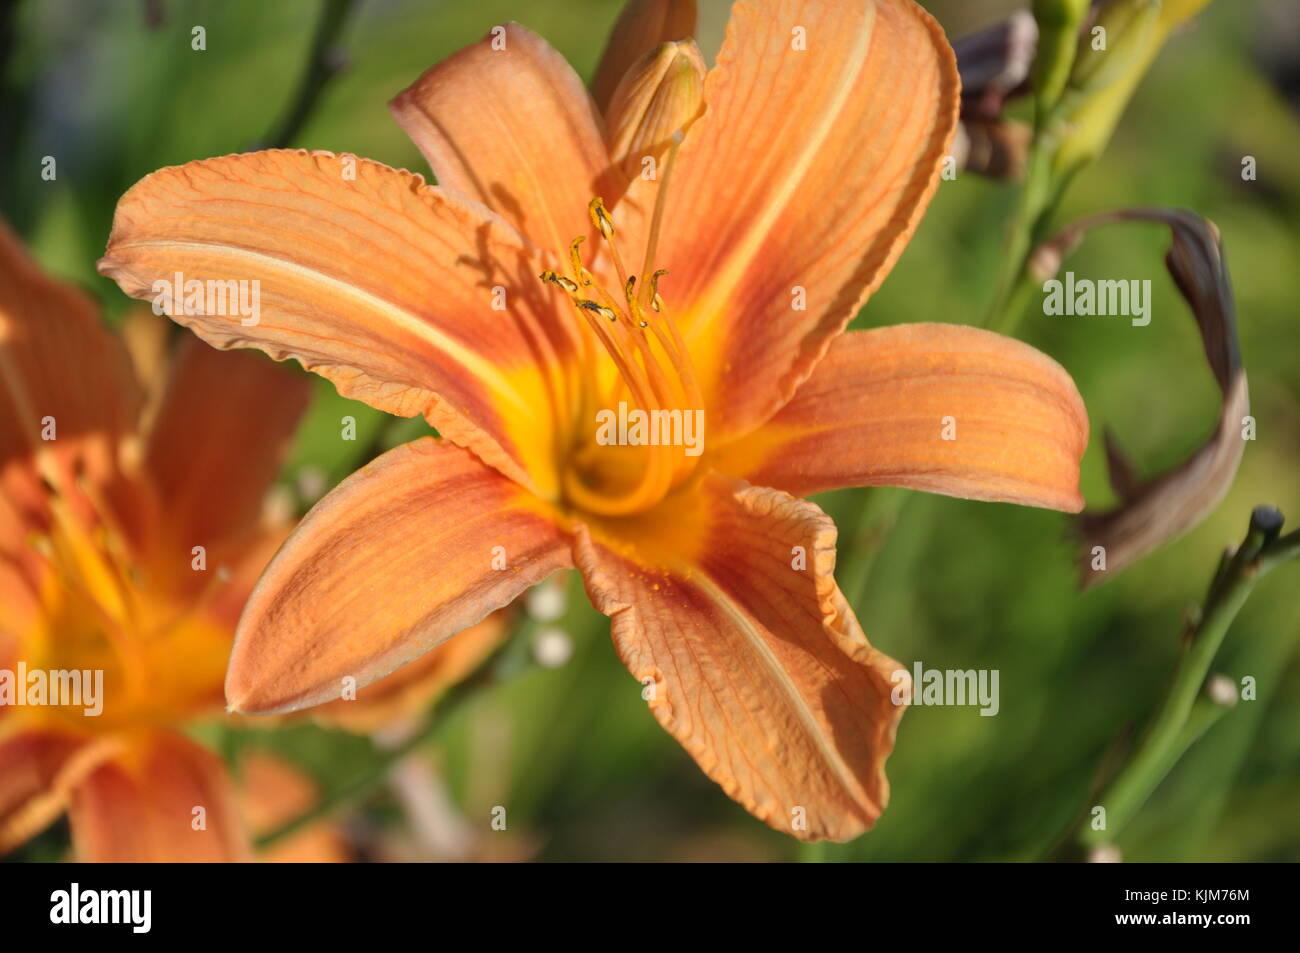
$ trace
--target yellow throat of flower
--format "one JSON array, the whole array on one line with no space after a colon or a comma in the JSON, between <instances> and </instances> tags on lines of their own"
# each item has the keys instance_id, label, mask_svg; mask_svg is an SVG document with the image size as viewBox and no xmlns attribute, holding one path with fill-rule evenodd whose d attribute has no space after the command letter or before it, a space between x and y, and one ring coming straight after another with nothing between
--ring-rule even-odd
<instances>
[{"instance_id":1,"label":"yellow throat of flower","mask_svg":"<svg viewBox=\"0 0 1300 953\"><path fill-rule=\"evenodd\" d=\"M41 592L42 613L35 629L20 643L20 659L28 672L38 671L55 684L49 673L78 673L81 685L98 684L97 711L90 715L87 705L51 696L22 710L25 718L61 721L87 731L113 730L145 723L170 723L220 703L223 674L231 639L230 630L198 613L220 583L218 572L210 572L200 586L184 597L163 597L170 588L154 577L146 584L128 552L124 534L114 524L101 500L93 503L99 523L91 528L75 516L64 495L52 488L49 496L50 528L32 542L45 564Z\"/></svg>"},{"instance_id":2,"label":"yellow throat of flower","mask_svg":"<svg viewBox=\"0 0 1300 953\"><path fill-rule=\"evenodd\" d=\"M604 516L622 516L644 511L661 500L694 470L698 457L686 453L680 443L657 440L612 446L597 439L596 412L613 414L615 405L628 406L657 425L660 420L680 423L689 413L704 417L701 391L685 345L657 287L666 271L653 268L665 193L670 181L679 133L671 149L657 196L640 273L630 273L616 244L614 223L600 196L588 205L592 225L603 240L619 283L620 293L610 293L583 264L581 250L585 235L570 243L568 276L545 270L539 277L565 291L581 319L582 375L578 434L564 471L563 486L566 499L580 510ZM599 365L602 350L617 371L612 386L603 385Z\"/></svg>"}]
</instances>

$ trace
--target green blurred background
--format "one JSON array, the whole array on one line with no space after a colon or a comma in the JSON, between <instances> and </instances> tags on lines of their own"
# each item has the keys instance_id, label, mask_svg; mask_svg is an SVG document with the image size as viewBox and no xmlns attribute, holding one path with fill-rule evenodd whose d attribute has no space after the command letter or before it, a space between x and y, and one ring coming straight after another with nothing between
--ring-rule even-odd
<instances>
[{"instance_id":1,"label":"green blurred background","mask_svg":"<svg viewBox=\"0 0 1300 953\"><path fill-rule=\"evenodd\" d=\"M1063 515L881 490L836 492L817 499L840 525L840 579L874 644L909 667L999 669L1002 711L991 719L970 708L917 708L904 717L889 767L893 800L875 830L853 843L807 849L759 824L720 792L656 723L609 645L608 630L572 578L562 628L573 642L572 658L554 669L528 662L532 625L503 661L504 675L449 713L427 757L451 798L442 820L458 817L473 841L468 856L579 860L1026 860L1041 857L1087 801L1102 757L1155 707L1173 669L1185 611L1200 600L1223 546L1240 539L1252 506L1268 501L1300 523L1300 329L1300 123L1261 45L1280 38L1274 14L1295 4L1220 0L1172 39L1139 90L1103 159L1074 182L1059 219L1134 205L1186 206L1220 226L1237 297L1239 330L1258 429L1230 494L1201 526L1092 592L1078 593ZM117 197L139 178L161 166L244 150L263 140L285 116L303 73L319 8L312 0L162 2L163 23L147 26L143 3L54 0L4 5L0 208L51 271L90 288L114 317L128 304L114 284L95 275ZM1120 840L1126 860L1300 860L1299 566L1285 566L1264 581L1231 629L1215 670L1258 679L1259 700L1238 704L1180 763ZM1088 406L1095 436L1084 463L1083 490L1091 506L1113 503L1098 435L1109 425L1146 474L1180 462L1211 433L1220 401L1191 319L1162 265L1169 233L1154 226L1120 226L1095 234L1070 262L1077 274L1152 279L1155 320L1137 331L1124 320L1028 316L1018 333L1071 371ZM433 63L512 18L543 34L589 78L621 4L616 0L361 0L341 36L347 67L332 80L292 145L360 154L428 174L426 164L389 116L385 102ZM1015 187L964 174L944 184L898 267L856 322L863 327L911 321L978 322L992 294ZM283 476L285 487L338 482L369 453L427 431L422 421L397 421L341 398L317 380L317 397ZM250 733L212 725L203 735L225 746L271 745L305 766L327 791L372 768L382 748L370 742L305 725ZM360 800L347 823L361 857L390 858L408 823L389 785L379 784ZM1013 2L926 2L954 38L998 20ZM702 0L701 44L708 56L718 47L727 4ZM64 832L54 828L20 856L58 856ZM340 441L338 419L355 415L360 439ZM490 809L507 806L509 830L489 831ZM1241 181L1241 156L1257 157L1259 180ZM39 178L41 156L58 157L57 181ZM190 50L192 26L205 26L207 51ZM897 523L872 518L901 502Z\"/></svg>"}]
</instances>

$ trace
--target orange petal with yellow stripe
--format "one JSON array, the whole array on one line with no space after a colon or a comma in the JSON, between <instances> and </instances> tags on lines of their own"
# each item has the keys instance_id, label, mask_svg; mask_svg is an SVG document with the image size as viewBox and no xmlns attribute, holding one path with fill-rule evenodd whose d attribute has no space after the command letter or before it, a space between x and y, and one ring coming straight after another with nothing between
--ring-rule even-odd
<instances>
[{"instance_id":1,"label":"orange petal with yellow stripe","mask_svg":"<svg viewBox=\"0 0 1300 953\"><path fill-rule=\"evenodd\" d=\"M894 485L970 499L1009 502L1075 512L1084 504L1078 488L1080 462L1090 430L1085 408L1070 375L1051 358L1017 340L976 328L939 324L910 324L850 333L834 341L827 354L789 402L764 427L722 449L714 465L741 478L801 495L847 486Z\"/></svg>"},{"instance_id":2,"label":"orange petal with yellow stripe","mask_svg":"<svg viewBox=\"0 0 1300 953\"><path fill-rule=\"evenodd\" d=\"M713 441L753 429L788 399L837 335L885 278L908 241L939 182L940 168L956 125L960 85L953 55L935 20L909 0L756 0L735 5L717 64L705 79L706 113L687 132L668 186L654 267L668 269L660 291L681 328L705 391ZM659 182L638 178L629 189L627 205L647 209Z\"/></svg>"},{"instance_id":3,"label":"orange petal with yellow stripe","mask_svg":"<svg viewBox=\"0 0 1300 953\"><path fill-rule=\"evenodd\" d=\"M561 398L573 342L571 320L558 321L536 277L540 267L516 231L478 205L424 184L420 177L352 156L296 151L268 151L195 162L155 172L133 187L119 202L107 252L98 267L132 296L151 299L173 292L169 314L217 348L258 347L280 361L291 357L333 381L342 393L399 416L423 415L449 439L471 449L506 474L545 493L554 486L555 428L550 410ZM190 281L204 282L203 310L223 313L186 313L184 297ZM239 308L207 291L208 282L233 282L241 297Z\"/></svg>"},{"instance_id":4,"label":"orange petal with yellow stripe","mask_svg":"<svg viewBox=\"0 0 1300 953\"><path fill-rule=\"evenodd\" d=\"M726 793L771 827L805 840L849 840L871 827L888 799L884 767L904 707L893 704L891 679L900 666L870 646L833 578L836 531L830 519L814 505L771 489L751 486L713 473L696 490L668 500L646 516L580 529L574 556L595 606L610 617L616 651L640 683L654 715Z\"/></svg>"},{"instance_id":5,"label":"orange petal with yellow stripe","mask_svg":"<svg viewBox=\"0 0 1300 953\"><path fill-rule=\"evenodd\" d=\"M294 710L346 697L345 689L360 690L479 621L557 569L571 565L569 544L543 503L459 447L430 437L391 450L346 479L312 509L269 565L247 603L237 634L226 682L227 703L238 712L265 714Z\"/></svg>"}]
</instances>

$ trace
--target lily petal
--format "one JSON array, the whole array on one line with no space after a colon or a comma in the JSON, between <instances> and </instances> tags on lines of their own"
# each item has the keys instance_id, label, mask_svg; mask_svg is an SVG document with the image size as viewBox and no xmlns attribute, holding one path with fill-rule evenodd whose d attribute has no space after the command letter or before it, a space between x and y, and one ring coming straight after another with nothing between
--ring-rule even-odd
<instances>
[{"instance_id":1,"label":"lily petal","mask_svg":"<svg viewBox=\"0 0 1300 953\"><path fill-rule=\"evenodd\" d=\"M309 810L317 803L320 794L313 780L284 760L266 752L251 749L240 758L240 800L248 827L259 837L268 834ZM274 863L344 863L352 859L340 824L330 818L307 826L259 852L259 861Z\"/></svg>"},{"instance_id":2,"label":"lily petal","mask_svg":"<svg viewBox=\"0 0 1300 953\"><path fill-rule=\"evenodd\" d=\"M257 530L265 496L280 469L281 461L310 397L309 380L256 354L218 351L187 334L177 349L159 411L149 434L145 466L155 482L176 561L188 567L194 544L211 548L240 539Z\"/></svg>"},{"instance_id":3,"label":"lily petal","mask_svg":"<svg viewBox=\"0 0 1300 953\"><path fill-rule=\"evenodd\" d=\"M74 845L83 862L227 862L251 860L249 846L230 780L222 761L206 749L180 735L162 730L134 736L125 751L100 765L75 790L69 812Z\"/></svg>"},{"instance_id":4,"label":"lily petal","mask_svg":"<svg viewBox=\"0 0 1300 953\"><path fill-rule=\"evenodd\" d=\"M541 248L560 254L577 235L589 232L588 204L594 196L610 192L609 164L604 143L603 124L583 84L566 60L538 35L512 21L428 70L389 104L391 112L428 161L440 185L463 193L502 215Z\"/></svg>"},{"instance_id":5,"label":"lily petal","mask_svg":"<svg viewBox=\"0 0 1300 953\"><path fill-rule=\"evenodd\" d=\"M595 606L611 618L612 635L621 659L644 686L655 716L726 793L773 828L806 840L848 840L871 827L888 799L888 785L882 769L904 708L891 702L891 678L900 666L870 646L833 578L836 532L833 522L813 504L713 473L696 490L666 501L659 511L617 525L579 527L574 556Z\"/></svg>"},{"instance_id":6,"label":"lily petal","mask_svg":"<svg viewBox=\"0 0 1300 953\"><path fill-rule=\"evenodd\" d=\"M661 292L685 337L704 386L714 441L753 429L784 403L890 270L912 234L939 181L939 171L957 123L959 83L954 57L934 19L909 0L755 0L735 5L718 62L705 81L706 114L688 131L664 198L664 215L655 265L667 269ZM647 208L657 183L638 178L629 189L627 204Z\"/></svg>"},{"instance_id":7,"label":"lily petal","mask_svg":"<svg viewBox=\"0 0 1300 953\"><path fill-rule=\"evenodd\" d=\"M13 464L36 465L42 476L71 498L75 484L86 481L101 490L117 478L117 442L135 426L142 400L125 348L100 320L91 299L80 290L45 276L5 224L0 220L0 474Z\"/></svg>"},{"instance_id":8,"label":"lily petal","mask_svg":"<svg viewBox=\"0 0 1300 953\"><path fill-rule=\"evenodd\" d=\"M418 657L475 623L557 569L572 565L567 541L544 504L461 449L431 437L389 451L342 482L312 509L270 564L249 599L237 632L226 683L227 703L237 711L261 714L284 712L341 698L344 687L359 689Z\"/></svg>"},{"instance_id":9,"label":"lily petal","mask_svg":"<svg viewBox=\"0 0 1300 953\"><path fill-rule=\"evenodd\" d=\"M28 543L30 532L34 528L32 506L39 506L38 484L30 466L20 464L0 469L0 604L6 608L0 616L0 668L16 656L19 637L35 624L41 609L41 588L45 569L40 558ZM19 495L36 498L35 504L19 505Z\"/></svg>"},{"instance_id":10,"label":"lily petal","mask_svg":"<svg viewBox=\"0 0 1300 953\"><path fill-rule=\"evenodd\" d=\"M129 517L137 515L139 501L124 473L119 448L135 426L143 401L126 349L101 321L90 298L73 286L47 276L0 219L0 607L0 661L16 651L16 641L35 623L48 566L31 544L33 536L46 534L52 525L51 498L57 495L75 524L87 529L102 527L108 520L129 539L138 537L139 528Z\"/></svg>"},{"instance_id":11,"label":"lily petal","mask_svg":"<svg viewBox=\"0 0 1300 953\"><path fill-rule=\"evenodd\" d=\"M190 314L173 302L172 317L218 348L258 347L280 361L291 357L335 383L341 393L400 416L422 414L449 439L471 449L508 476L546 491L553 465L555 432L549 410L562 402L563 364L572 354L572 322L558 321L536 276L539 266L517 232L476 204L426 185L420 177L356 157L300 151L269 151L195 162L155 172L133 187L119 202L107 252L98 267L134 297L152 298L177 281L245 281L259 292L259 314L245 316L227 304L225 315Z\"/></svg>"},{"instance_id":12,"label":"lily petal","mask_svg":"<svg viewBox=\"0 0 1300 953\"><path fill-rule=\"evenodd\" d=\"M472 673L504 640L508 632L502 613L498 612L457 634L421 657L373 683L358 693L356 700L337 700L313 709L312 717L325 724L359 734L373 733L404 718L414 716L424 711L445 691Z\"/></svg>"},{"instance_id":13,"label":"lily petal","mask_svg":"<svg viewBox=\"0 0 1300 953\"><path fill-rule=\"evenodd\" d=\"M1051 358L1015 339L972 327L918 323L854 332L838 338L790 402L759 430L722 449L714 465L728 473L798 495L847 486L895 485L969 499L1010 502L1076 512L1084 505L1078 487L1080 461L1087 444L1089 426L1085 408L1070 375Z\"/></svg>"},{"instance_id":14,"label":"lily petal","mask_svg":"<svg viewBox=\"0 0 1300 953\"><path fill-rule=\"evenodd\" d=\"M285 541L293 528L292 524L273 522L239 541L222 545L218 549L219 562L209 563L209 567L216 565L222 577L208 593L200 608L200 614L228 631L235 630L249 596L255 587L263 571Z\"/></svg>"},{"instance_id":15,"label":"lily petal","mask_svg":"<svg viewBox=\"0 0 1300 953\"><path fill-rule=\"evenodd\" d=\"M615 91L630 68L648 52L663 43L694 37L697 17L696 0L629 0L616 22L591 84L593 100L602 112L608 112Z\"/></svg>"},{"instance_id":16,"label":"lily petal","mask_svg":"<svg viewBox=\"0 0 1300 953\"><path fill-rule=\"evenodd\" d=\"M0 742L0 855L5 854L41 831L64 812L76 786L105 759L117 750L111 742L95 741L81 735L53 730L28 728L17 730Z\"/></svg>"}]
</instances>

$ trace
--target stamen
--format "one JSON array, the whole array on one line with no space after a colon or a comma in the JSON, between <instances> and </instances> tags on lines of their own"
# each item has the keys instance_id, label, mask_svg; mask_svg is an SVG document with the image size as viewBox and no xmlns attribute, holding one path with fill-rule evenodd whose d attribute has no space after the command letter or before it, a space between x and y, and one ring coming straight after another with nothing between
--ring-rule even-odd
<instances>
[{"instance_id":1,"label":"stamen","mask_svg":"<svg viewBox=\"0 0 1300 953\"><path fill-rule=\"evenodd\" d=\"M651 290L650 301L650 305L653 311L657 313L661 311L663 306L663 301L658 292L658 284L660 278L669 272L665 269L658 269L652 275L650 279L650 286Z\"/></svg>"},{"instance_id":2,"label":"stamen","mask_svg":"<svg viewBox=\"0 0 1300 953\"><path fill-rule=\"evenodd\" d=\"M582 264L579 247L585 240L587 236L579 236L570 243L570 258L574 279L582 285L587 286L592 285L592 276Z\"/></svg>"},{"instance_id":3,"label":"stamen","mask_svg":"<svg viewBox=\"0 0 1300 953\"><path fill-rule=\"evenodd\" d=\"M55 573L64 592L76 599L79 607L92 615L111 648L122 661L127 695L133 699L144 693L147 668L145 646L140 636L135 594L127 581L127 571L115 549L103 536L98 540L74 517L66 499L57 493L48 500L52 522L51 533L40 550Z\"/></svg>"},{"instance_id":4,"label":"stamen","mask_svg":"<svg viewBox=\"0 0 1300 953\"><path fill-rule=\"evenodd\" d=\"M615 240L615 222L600 196L593 198L588 207L591 223L608 247L610 260L621 286L623 301L619 301L582 265L581 246L586 236L578 236L569 246L570 277L543 270L539 278L566 291L590 333L583 335L584 357L594 358L593 338L606 352L618 373L612 393L606 393L606 405L620 398L624 387L642 411L653 413L670 408L702 409L701 393L682 338L668 314L658 286L666 270L652 268L663 216L664 198L682 135L675 133L664 176L657 197L641 275L628 273ZM648 509L664 497L697 463L668 444L643 445L644 466L632 487L615 494L590 486L587 465L601 458L594 443L573 447L575 464L565 469L564 482L567 499L578 508L605 515L624 515ZM599 379L594 363L588 359L583 393L598 399Z\"/></svg>"},{"instance_id":5,"label":"stamen","mask_svg":"<svg viewBox=\"0 0 1300 953\"><path fill-rule=\"evenodd\" d=\"M629 281L629 277L618 250L617 245L613 242L614 232L613 224L605 207L602 198L596 197L589 204L589 213L593 222L601 233L610 252L620 283L626 288Z\"/></svg>"}]
</instances>

